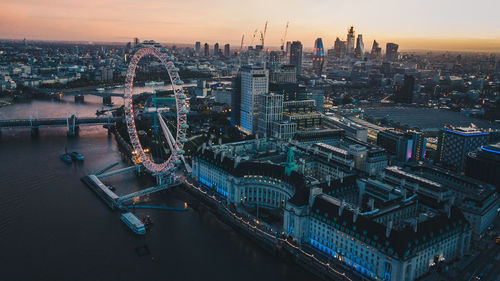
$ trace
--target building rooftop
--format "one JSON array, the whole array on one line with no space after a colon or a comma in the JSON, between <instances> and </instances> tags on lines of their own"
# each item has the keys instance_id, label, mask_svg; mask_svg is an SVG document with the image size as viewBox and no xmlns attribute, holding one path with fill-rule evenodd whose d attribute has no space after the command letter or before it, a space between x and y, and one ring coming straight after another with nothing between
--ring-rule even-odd
<instances>
[{"instance_id":1,"label":"building rooftop","mask_svg":"<svg viewBox=\"0 0 500 281\"><path fill-rule=\"evenodd\" d=\"M451 208L449 214L443 213L437 215L417 225L417 230L405 228L400 230L391 229L387 237L387 226L361 215L357 215L352 211L344 207L342 212L339 211L340 207L337 200L329 200L327 195L319 195L315 197L311 210L311 216L319 220L324 223L334 225L334 227L362 242L366 243L367 247L371 246L391 256L404 259L408 258L418 251L446 238L448 233L457 230L462 230L470 226L460 210L456 208Z\"/></svg>"},{"instance_id":2,"label":"building rooftop","mask_svg":"<svg viewBox=\"0 0 500 281\"><path fill-rule=\"evenodd\" d=\"M406 107L381 107L379 108L368 108L364 109L365 115L367 118L375 121L387 121L390 125L395 126L404 127L408 129L415 129L421 131L428 132L432 131L436 132L447 125L451 125L457 127L469 127L473 122L478 128L485 129L500 129L500 124L490 123L486 121L474 118L471 118L459 113L448 110L428 108Z\"/></svg>"},{"instance_id":3,"label":"building rooftop","mask_svg":"<svg viewBox=\"0 0 500 281\"><path fill-rule=\"evenodd\" d=\"M211 164L212 165L229 173L235 177L243 177L246 175L257 175L280 179L281 180L291 185L295 188L295 195L288 201L297 206L302 206L308 204L309 200L309 188L306 184L306 180L305 176L297 172L293 171L287 176L285 172L285 166L265 162L249 161L243 161L238 163L238 160L222 156L222 153L215 153L211 150L207 149L203 152L199 153L196 157Z\"/></svg>"}]
</instances>

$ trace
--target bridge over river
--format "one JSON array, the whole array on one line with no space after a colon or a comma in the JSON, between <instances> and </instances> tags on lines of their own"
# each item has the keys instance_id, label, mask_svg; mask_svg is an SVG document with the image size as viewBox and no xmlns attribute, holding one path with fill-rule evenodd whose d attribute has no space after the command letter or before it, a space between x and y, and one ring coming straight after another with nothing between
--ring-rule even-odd
<instances>
[{"instance_id":1,"label":"bridge over river","mask_svg":"<svg viewBox=\"0 0 500 281\"><path fill-rule=\"evenodd\" d=\"M77 135L79 130L80 126L92 126L101 125L108 128L112 125L121 120L122 120L122 117L79 117L72 115L66 118L39 118L3 120L0 120L0 133L2 129L29 128L31 131L32 135L37 135L40 127L68 127L68 136L73 136Z\"/></svg>"}]
</instances>

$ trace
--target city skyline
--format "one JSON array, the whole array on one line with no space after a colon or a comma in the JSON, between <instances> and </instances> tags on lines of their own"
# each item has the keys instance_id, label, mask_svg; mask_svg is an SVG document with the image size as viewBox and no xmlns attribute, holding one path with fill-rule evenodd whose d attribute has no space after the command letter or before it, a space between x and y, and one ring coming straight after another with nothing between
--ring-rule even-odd
<instances>
[{"instance_id":1,"label":"city skyline","mask_svg":"<svg viewBox=\"0 0 500 281\"><path fill-rule=\"evenodd\" d=\"M484 51L495 52L500 51L500 33L491 32L500 29L500 23L494 20L494 12L500 8L500 4L491 0L481 0L473 5L458 2L442 1L435 3L428 0L402 5L398 1L386 0L373 3L365 0L347 4L339 1L324 3L317 1L306 5L296 1L267 3L259 0L255 1L242 12L241 4L223 0L206 3L199 1L191 1L187 3L173 3L169 1L151 0L146 4L133 1L119 1L115 0L78 2L37 0L26 0L11 2L0 0L0 38L11 39L70 41L127 42L136 37L170 43L192 44L196 41L207 42L211 45L216 42L240 46L241 34L245 34L245 46L249 45L255 29L263 30L265 22L269 21L266 42L269 47L279 47L284 31L286 22L291 21L286 41L301 40L307 50L312 48L317 37L322 37L326 48L331 48L336 37L345 40L348 28L353 24L357 34L363 34L364 42L371 42L375 39L383 46L388 42L397 42L403 50L428 49L458 51ZM257 35L252 45L259 42ZM203 16L199 15L198 11L203 11Z\"/></svg>"}]
</instances>

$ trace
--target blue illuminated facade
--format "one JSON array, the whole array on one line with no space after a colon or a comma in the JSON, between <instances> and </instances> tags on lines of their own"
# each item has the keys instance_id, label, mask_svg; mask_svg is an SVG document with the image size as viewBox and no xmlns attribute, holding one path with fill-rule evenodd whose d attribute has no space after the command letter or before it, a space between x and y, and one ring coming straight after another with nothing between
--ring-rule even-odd
<instances>
[{"instance_id":1,"label":"blue illuminated facade","mask_svg":"<svg viewBox=\"0 0 500 281\"><path fill-rule=\"evenodd\" d=\"M500 141L499 143L481 147L481 148L476 151L470 152L467 157L465 168L465 174L470 177L480 180L495 186L500 187Z\"/></svg>"},{"instance_id":2,"label":"blue illuminated facade","mask_svg":"<svg viewBox=\"0 0 500 281\"><path fill-rule=\"evenodd\" d=\"M292 204L286 204L284 211L284 226L285 234L291 236L300 243L306 244L332 259L342 262L346 267L370 280L407 280L412 281L427 273L436 256L441 260L451 260L461 257L470 248L471 228L464 216L457 208L450 212L450 217L446 214L441 214L428 221L419 223L422 230L410 230L406 228L392 229L392 224L388 226L374 220L367 213L359 214L345 206L334 197L320 193L313 200L312 206L308 207L308 211Z\"/></svg>"},{"instance_id":3,"label":"blue illuminated facade","mask_svg":"<svg viewBox=\"0 0 500 281\"><path fill-rule=\"evenodd\" d=\"M349 267L365 276L375 280L376 274L372 271L358 263L342 255L347 254L344 252L338 253L329 247L322 243L316 240L311 238L310 241L310 245L329 256L345 263ZM384 280L390 280L390 274L389 272ZM320 240L319 236L317 239Z\"/></svg>"},{"instance_id":4,"label":"blue illuminated facade","mask_svg":"<svg viewBox=\"0 0 500 281\"><path fill-rule=\"evenodd\" d=\"M477 149L482 146L487 145L489 137L489 132L482 132L474 128L458 128L448 129L444 128L440 133L438 137L438 146L437 161L446 168L459 172L464 171L465 163L468 153Z\"/></svg>"}]
</instances>

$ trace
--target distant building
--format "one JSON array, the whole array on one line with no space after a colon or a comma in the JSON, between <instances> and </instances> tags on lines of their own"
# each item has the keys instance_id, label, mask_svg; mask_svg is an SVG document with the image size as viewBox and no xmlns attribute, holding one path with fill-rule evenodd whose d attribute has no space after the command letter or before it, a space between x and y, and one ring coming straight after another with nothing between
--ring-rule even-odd
<instances>
[{"instance_id":1,"label":"distant building","mask_svg":"<svg viewBox=\"0 0 500 281\"><path fill-rule=\"evenodd\" d=\"M231 88L225 88L221 87L214 90L213 90L216 104L217 103L221 103L229 105L233 104L232 103L232 97L233 89Z\"/></svg>"},{"instance_id":2,"label":"distant building","mask_svg":"<svg viewBox=\"0 0 500 281\"><path fill-rule=\"evenodd\" d=\"M209 57L210 55L210 51L208 43L205 43L204 46L204 55L205 57Z\"/></svg>"},{"instance_id":3,"label":"distant building","mask_svg":"<svg viewBox=\"0 0 500 281\"><path fill-rule=\"evenodd\" d=\"M315 102L315 110L322 113L324 110L324 101L325 99L323 90L315 89L317 90L312 90L311 92L307 94L309 98L314 100Z\"/></svg>"},{"instance_id":4,"label":"distant building","mask_svg":"<svg viewBox=\"0 0 500 281\"><path fill-rule=\"evenodd\" d=\"M195 52L196 54L200 54L201 50L201 42L197 41L195 44Z\"/></svg>"},{"instance_id":5,"label":"distant building","mask_svg":"<svg viewBox=\"0 0 500 281\"><path fill-rule=\"evenodd\" d=\"M291 41L287 41L286 44L286 56L289 56L290 55L291 45Z\"/></svg>"},{"instance_id":6,"label":"distant building","mask_svg":"<svg viewBox=\"0 0 500 281\"><path fill-rule=\"evenodd\" d=\"M466 160L465 169L465 175L488 183L500 188L500 142L495 144L490 145L482 146L476 151L469 152Z\"/></svg>"},{"instance_id":7,"label":"distant building","mask_svg":"<svg viewBox=\"0 0 500 281\"><path fill-rule=\"evenodd\" d=\"M426 141L423 135L424 133L411 131L412 132L402 133L391 130L386 130L378 133L377 138L377 145L387 150L391 154L393 159L401 163L407 162L411 160L416 161L422 160L424 158Z\"/></svg>"},{"instance_id":8,"label":"distant building","mask_svg":"<svg viewBox=\"0 0 500 281\"><path fill-rule=\"evenodd\" d=\"M241 115L241 70L240 70L232 81L232 85L233 91L231 98L231 126L238 127L240 127Z\"/></svg>"},{"instance_id":9,"label":"distant building","mask_svg":"<svg viewBox=\"0 0 500 281\"><path fill-rule=\"evenodd\" d=\"M295 66L296 68L297 75L301 75L302 67L302 53L303 47L301 42L299 41L295 41L291 43L290 52L290 64Z\"/></svg>"},{"instance_id":10,"label":"distant building","mask_svg":"<svg viewBox=\"0 0 500 281\"><path fill-rule=\"evenodd\" d=\"M279 122L283 120L283 95L271 93L258 96L258 131L259 135L268 137L272 136L272 131L274 122Z\"/></svg>"},{"instance_id":11,"label":"distant building","mask_svg":"<svg viewBox=\"0 0 500 281\"><path fill-rule=\"evenodd\" d=\"M397 103L412 103L413 101L414 90L415 80L414 76L404 74L404 81L402 86L400 85L395 85L394 92L394 101Z\"/></svg>"},{"instance_id":12,"label":"distant building","mask_svg":"<svg viewBox=\"0 0 500 281\"><path fill-rule=\"evenodd\" d=\"M394 166L386 168L381 176L384 182L396 184L410 192L417 192L419 199L419 203L428 203L433 202L433 205L437 205L448 206L455 205L463 212L467 220L472 226L473 237L477 239L482 237L490 224L494 221L497 216L499 203L497 194L494 187L483 182L431 165L420 162L413 162L405 165L404 168Z\"/></svg>"},{"instance_id":13,"label":"distant building","mask_svg":"<svg viewBox=\"0 0 500 281\"><path fill-rule=\"evenodd\" d=\"M226 57L230 57L230 44L225 44L224 47L224 56Z\"/></svg>"},{"instance_id":14,"label":"distant building","mask_svg":"<svg viewBox=\"0 0 500 281\"><path fill-rule=\"evenodd\" d=\"M291 83L295 84L297 81L297 74L296 67L293 65L284 65L278 68L270 68L269 77L269 81L270 83L279 84L287 84Z\"/></svg>"},{"instance_id":15,"label":"distant building","mask_svg":"<svg viewBox=\"0 0 500 281\"><path fill-rule=\"evenodd\" d=\"M478 129L469 127L468 128L460 127L456 128L450 127L449 128L445 128L440 131L438 136L437 157L436 162L440 162L443 167L458 171L463 171L468 153L477 149L482 146L488 144L489 132L484 132Z\"/></svg>"},{"instance_id":16,"label":"distant building","mask_svg":"<svg viewBox=\"0 0 500 281\"><path fill-rule=\"evenodd\" d=\"M108 67L101 67L95 71L94 80L99 81L109 81L113 79L113 69Z\"/></svg>"},{"instance_id":17,"label":"distant building","mask_svg":"<svg viewBox=\"0 0 500 281\"><path fill-rule=\"evenodd\" d=\"M317 38L314 45L313 56L313 70L316 75L321 75L323 67L325 54L322 40L321 38Z\"/></svg>"},{"instance_id":18,"label":"distant building","mask_svg":"<svg viewBox=\"0 0 500 281\"><path fill-rule=\"evenodd\" d=\"M338 58L342 58L346 56L347 50L346 41L342 41L337 37L334 43L334 56Z\"/></svg>"},{"instance_id":19,"label":"distant building","mask_svg":"<svg viewBox=\"0 0 500 281\"><path fill-rule=\"evenodd\" d=\"M219 48L219 44L217 43L215 43L214 46L213 55L215 56L219 56L220 52Z\"/></svg>"},{"instance_id":20,"label":"distant building","mask_svg":"<svg viewBox=\"0 0 500 281\"><path fill-rule=\"evenodd\" d=\"M355 42L355 33L354 28L352 25L349 30L348 30L346 46L346 50L348 55L351 56L354 54Z\"/></svg>"},{"instance_id":21,"label":"distant building","mask_svg":"<svg viewBox=\"0 0 500 281\"><path fill-rule=\"evenodd\" d=\"M395 61L397 58L399 45L394 43L387 43L386 46L386 60L389 61Z\"/></svg>"},{"instance_id":22,"label":"distant building","mask_svg":"<svg viewBox=\"0 0 500 281\"><path fill-rule=\"evenodd\" d=\"M363 35L359 34L356 40L356 47L354 51L354 56L357 58L363 58L364 54L364 45L363 41L362 36Z\"/></svg>"},{"instance_id":23,"label":"distant building","mask_svg":"<svg viewBox=\"0 0 500 281\"><path fill-rule=\"evenodd\" d=\"M258 116L257 111L257 107L258 95L268 94L268 71L261 67L253 66L243 66L241 69L241 101L240 124L242 131L248 134L254 134L257 130L257 120Z\"/></svg>"},{"instance_id":24,"label":"distant building","mask_svg":"<svg viewBox=\"0 0 500 281\"><path fill-rule=\"evenodd\" d=\"M281 52L279 51L271 51L269 54L269 61L268 68L271 69L275 69L281 66Z\"/></svg>"},{"instance_id":25,"label":"distant building","mask_svg":"<svg viewBox=\"0 0 500 281\"><path fill-rule=\"evenodd\" d=\"M324 115L324 124L331 128L339 128L345 130L345 135L359 140L367 143L367 128L358 125L353 122L344 119L340 119L333 115Z\"/></svg>"},{"instance_id":26,"label":"distant building","mask_svg":"<svg viewBox=\"0 0 500 281\"><path fill-rule=\"evenodd\" d=\"M374 40L373 43L370 56L371 56L372 59L377 59L381 58L382 49L381 48L376 40Z\"/></svg>"},{"instance_id":27,"label":"distant building","mask_svg":"<svg viewBox=\"0 0 500 281\"><path fill-rule=\"evenodd\" d=\"M295 134L297 130L297 124L292 122L286 121L280 121L278 122L274 122L272 133L272 137L282 140L291 140Z\"/></svg>"}]
</instances>

